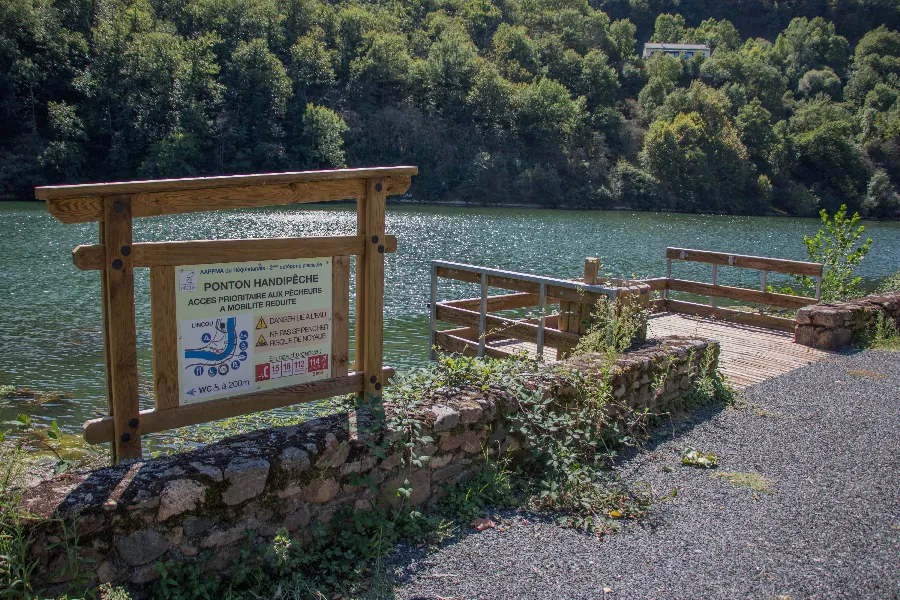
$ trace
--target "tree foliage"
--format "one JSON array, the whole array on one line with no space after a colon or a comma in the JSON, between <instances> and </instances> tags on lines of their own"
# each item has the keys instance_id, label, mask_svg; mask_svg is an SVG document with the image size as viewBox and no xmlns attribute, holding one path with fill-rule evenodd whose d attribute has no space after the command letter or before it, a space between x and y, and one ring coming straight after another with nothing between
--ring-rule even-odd
<instances>
[{"instance_id":1,"label":"tree foliage","mask_svg":"<svg viewBox=\"0 0 900 600\"><path fill-rule=\"evenodd\" d=\"M874 218L895 218L900 176L900 38L896 14L876 1L863 5L845 0L822 4L637 0L448 0L361 2L354 0L206 0L171 2L152 0L6 0L0 6L0 198L26 198L34 184L406 163L418 164L429 177L415 179L411 192L422 199L599 207L757 212L777 209L800 215L845 204ZM710 44L711 58L639 57L642 43L648 40Z\"/></svg>"}]
</instances>

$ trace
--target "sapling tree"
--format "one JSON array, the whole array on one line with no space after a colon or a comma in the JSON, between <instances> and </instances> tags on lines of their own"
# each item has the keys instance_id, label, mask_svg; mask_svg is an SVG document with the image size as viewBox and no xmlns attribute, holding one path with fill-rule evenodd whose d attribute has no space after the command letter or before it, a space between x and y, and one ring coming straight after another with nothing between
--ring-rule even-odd
<instances>
[{"instance_id":1,"label":"sapling tree","mask_svg":"<svg viewBox=\"0 0 900 600\"><path fill-rule=\"evenodd\" d=\"M824 302L847 300L861 295L862 291L860 287L861 277L854 274L855 269L861 262L871 249L872 239L868 238L861 242L861 238L865 231L865 226L857 224L861 217L857 212L848 218L846 205L842 205L831 219L826 210L822 208L820 215L822 226L814 236L804 236L803 240L809 261L822 263L824 267L820 299ZM800 293L810 296L815 294L816 283L811 277L799 276L794 278L801 288ZM795 291L788 287L789 292Z\"/></svg>"}]
</instances>

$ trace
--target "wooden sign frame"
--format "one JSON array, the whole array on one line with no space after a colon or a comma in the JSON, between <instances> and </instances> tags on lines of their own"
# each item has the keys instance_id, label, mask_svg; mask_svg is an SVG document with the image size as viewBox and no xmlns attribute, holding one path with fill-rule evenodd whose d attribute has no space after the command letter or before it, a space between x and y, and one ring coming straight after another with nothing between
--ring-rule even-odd
<instances>
[{"instance_id":1,"label":"wooden sign frame","mask_svg":"<svg viewBox=\"0 0 900 600\"><path fill-rule=\"evenodd\" d=\"M141 435L356 392L370 402L381 402L381 390L393 371L383 366L384 254L396 250L397 238L385 235L385 204L387 196L405 193L418 169L411 166L390 167L38 187L34 196L46 202L49 212L62 223L99 222L99 244L75 247L72 260L79 270L100 270L109 415L84 423L84 438L90 443L110 442L114 461L142 458ZM175 266L188 264L332 257L332 373L328 379L179 406L178 379L178 334L175 313ZM292 238L133 242L132 227L133 218L228 209L298 204L350 199L357 200L357 235ZM151 323L155 405L151 410L139 410L134 284L134 268L150 268ZM357 256L355 359L354 372L349 372L350 255Z\"/></svg>"}]
</instances>

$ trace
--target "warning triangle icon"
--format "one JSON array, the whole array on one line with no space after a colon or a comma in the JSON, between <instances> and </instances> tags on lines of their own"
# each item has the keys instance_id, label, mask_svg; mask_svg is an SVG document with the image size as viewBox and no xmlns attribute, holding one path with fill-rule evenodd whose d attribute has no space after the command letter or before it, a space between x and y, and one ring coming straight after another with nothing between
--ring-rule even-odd
<instances>
[{"instance_id":1,"label":"warning triangle icon","mask_svg":"<svg viewBox=\"0 0 900 600\"><path fill-rule=\"evenodd\" d=\"M267 346L267 343L263 335L260 335L257 341L256 346L256 347Z\"/></svg>"},{"instance_id":2,"label":"warning triangle icon","mask_svg":"<svg viewBox=\"0 0 900 600\"><path fill-rule=\"evenodd\" d=\"M265 321L263 317L260 317L256 325L255 329L259 330L267 328L266 322Z\"/></svg>"}]
</instances>

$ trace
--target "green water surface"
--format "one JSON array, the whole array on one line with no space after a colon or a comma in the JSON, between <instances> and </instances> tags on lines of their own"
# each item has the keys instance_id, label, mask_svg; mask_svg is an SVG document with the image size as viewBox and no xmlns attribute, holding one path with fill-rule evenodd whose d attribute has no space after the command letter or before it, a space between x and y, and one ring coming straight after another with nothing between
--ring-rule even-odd
<instances>
[{"instance_id":1,"label":"green water surface","mask_svg":"<svg viewBox=\"0 0 900 600\"><path fill-rule=\"evenodd\" d=\"M676 246L805 260L801 236L816 231L819 221L811 219L612 212L580 212L537 209L394 205L387 210L387 231L398 236L398 252L387 257L385 292L385 363L397 367L410 367L427 361L430 260L442 259L557 277L579 277L586 256L600 256L606 272L616 276L656 277L665 275L665 247ZM105 384L98 272L80 272L73 267L69 254L76 245L97 243L97 224L63 225L51 218L41 203L0 203L0 385L26 386L39 390L69 392L72 400L24 408L15 404L0 408L0 422L24 411L41 420L57 419L63 429L78 431L84 420L105 413ZM355 205L341 204L327 207L245 210L139 219L134 224L134 240L139 241L356 234ZM876 241L859 272L873 279L900 270L900 223L866 223L867 233ZM136 306L142 405L151 406L152 376L150 358L148 270L139 268L136 277ZM758 287L759 272L720 267L719 283ZM676 265L673 275L709 281L710 266L684 263ZM447 282L440 287L441 298L456 297L474 290Z\"/></svg>"}]
</instances>

